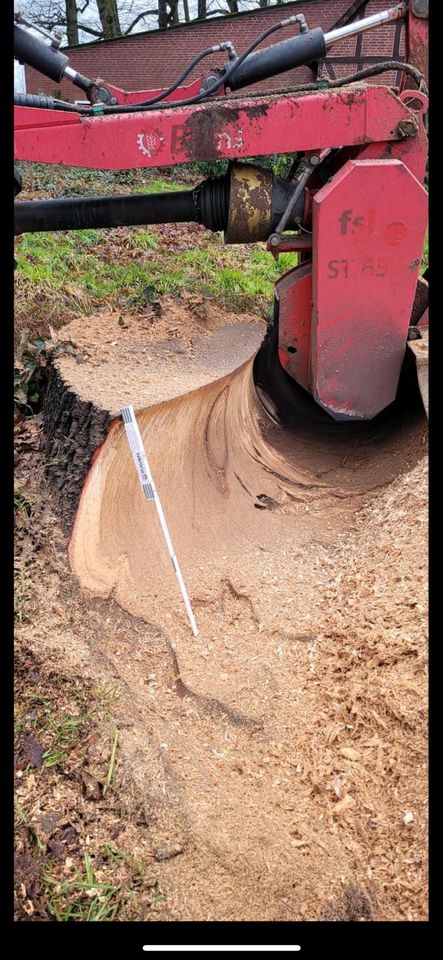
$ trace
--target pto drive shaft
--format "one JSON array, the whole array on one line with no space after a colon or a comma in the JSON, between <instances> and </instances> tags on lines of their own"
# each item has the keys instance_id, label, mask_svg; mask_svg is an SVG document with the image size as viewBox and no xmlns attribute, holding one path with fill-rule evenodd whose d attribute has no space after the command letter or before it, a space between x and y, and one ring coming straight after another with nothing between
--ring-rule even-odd
<instances>
[{"instance_id":1,"label":"pto drive shaft","mask_svg":"<svg viewBox=\"0 0 443 960\"><path fill-rule=\"evenodd\" d=\"M214 231L225 231L225 242L232 243L266 240L279 221L294 190L294 184L286 181L267 170L248 164L233 163L227 175L219 178L210 177L192 190L157 194L110 197L79 197L37 201L15 201L15 234L103 228L181 222L197 222ZM287 229L295 228L303 210L303 196L299 204L293 211Z\"/></svg>"}]
</instances>

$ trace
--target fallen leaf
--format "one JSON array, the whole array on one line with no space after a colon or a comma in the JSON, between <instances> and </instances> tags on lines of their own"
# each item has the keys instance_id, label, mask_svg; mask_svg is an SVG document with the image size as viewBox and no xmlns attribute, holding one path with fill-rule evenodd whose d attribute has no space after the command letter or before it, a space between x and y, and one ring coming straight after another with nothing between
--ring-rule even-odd
<instances>
[{"instance_id":1,"label":"fallen leaf","mask_svg":"<svg viewBox=\"0 0 443 960\"><path fill-rule=\"evenodd\" d=\"M40 766L42 762L42 758L45 751L39 742L33 737L26 733L22 733L20 737L20 743L26 758L31 767L35 767Z\"/></svg>"},{"instance_id":2,"label":"fallen leaf","mask_svg":"<svg viewBox=\"0 0 443 960\"><path fill-rule=\"evenodd\" d=\"M98 780L87 771L83 769L80 774L84 790L84 794L87 799L92 799L97 800L101 798L102 794L101 786Z\"/></svg>"}]
</instances>

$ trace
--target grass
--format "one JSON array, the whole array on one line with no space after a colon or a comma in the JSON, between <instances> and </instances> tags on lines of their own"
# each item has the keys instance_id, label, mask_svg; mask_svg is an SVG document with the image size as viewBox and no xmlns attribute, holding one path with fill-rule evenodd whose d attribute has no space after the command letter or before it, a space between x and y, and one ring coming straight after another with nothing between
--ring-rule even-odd
<instances>
[{"instance_id":1,"label":"grass","mask_svg":"<svg viewBox=\"0 0 443 960\"><path fill-rule=\"evenodd\" d=\"M115 730L113 736L111 753L108 770L105 783L103 789L103 796L106 792L111 785L113 777L115 767L116 755L118 740L118 732L119 731Z\"/></svg>"},{"instance_id":2,"label":"grass","mask_svg":"<svg viewBox=\"0 0 443 960\"><path fill-rule=\"evenodd\" d=\"M89 713L78 716L63 716L59 719L55 719L50 715L47 720L46 731L53 736L53 745L44 753L42 762L45 767L51 767L62 763L67 753L78 744L82 736L83 729L91 720Z\"/></svg>"},{"instance_id":3,"label":"grass","mask_svg":"<svg viewBox=\"0 0 443 960\"><path fill-rule=\"evenodd\" d=\"M127 867L132 880L129 887L117 882L103 882L98 878L95 866L88 851L84 851L82 867L70 881L63 881L49 869L44 875L43 881L48 893L47 907L50 914L59 922L74 920L87 922L110 921L119 918L127 906L136 899L139 890L150 891L146 901L151 907L164 902L166 898L157 879L149 878L146 872L146 864L140 859L134 858L129 852L119 850L111 844L106 843L96 857L100 866L102 872L113 868L114 876L119 867Z\"/></svg>"},{"instance_id":4,"label":"grass","mask_svg":"<svg viewBox=\"0 0 443 960\"><path fill-rule=\"evenodd\" d=\"M118 697L117 685L109 683L96 688L82 682L80 677L65 677L37 660L28 652L18 654L16 680L16 744L15 769L17 776L14 804L17 836L16 909L19 919L94 922L140 919L146 909L154 909L166 899L152 870L152 863L141 855L116 848L114 837L121 832L125 809L114 783L118 745L118 740L112 708ZM91 796L84 793L84 775L108 787L109 792ZM29 763L29 741L45 749L40 763ZM53 833L42 821L42 812L55 814ZM69 828L76 839L64 841L64 831ZM69 843L62 855L55 849L65 842Z\"/></svg>"},{"instance_id":5,"label":"grass","mask_svg":"<svg viewBox=\"0 0 443 960\"><path fill-rule=\"evenodd\" d=\"M182 169L168 168L157 175L155 169L127 171L111 171L27 162L20 162L15 164L21 172L23 180L23 192L48 196L74 196L80 194L89 194L101 195L131 192L157 192L161 190L183 189L189 179L189 174Z\"/></svg>"},{"instance_id":6,"label":"grass","mask_svg":"<svg viewBox=\"0 0 443 960\"><path fill-rule=\"evenodd\" d=\"M154 300L164 295L178 294L183 290L199 293L233 309L269 315L272 304L274 283L284 271L295 264L295 255L283 255L278 263L262 248L254 245L224 246L221 234L212 234L195 224L76 231L60 233L25 234L16 239L16 326L39 333L43 323L58 326L74 316L86 315L101 305L110 309L143 310ZM189 189L205 172L184 169L162 171L160 176L154 171L109 172L47 166L42 164L21 164L24 184L23 199L29 196L74 196L80 194L153 193Z\"/></svg>"},{"instance_id":7,"label":"grass","mask_svg":"<svg viewBox=\"0 0 443 960\"><path fill-rule=\"evenodd\" d=\"M84 852L84 871L78 873L74 880L69 882L62 882L49 872L44 875L44 883L48 889L49 895L47 907L49 912L57 921L62 922L73 920L91 922L115 920L124 905L124 899L118 886L110 883L103 883L96 881L89 853Z\"/></svg>"},{"instance_id":8,"label":"grass","mask_svg":"<svg viewBox=\"0 0 443 960\"><path fill-rule=\"evenodd\" d=\"M29 831L33 838L40 853L42 853L45 851L45 847L38 835L33 829L29 822L24 810L17 797L14 795L14 808L16 816L18 821L24 825Z\"/></svg>"},{"instance_id":9,"label":"grass","mask_svg":"<svg viewBox=\"0 0 443 960\"><path fill-rule=\"evenodd\" d=\"M119 852L110 845L104 845L103 857L116 865L128 863L139 868L138 882L133 876L131 890L123 888L118 884L97 882L89 853L84 852L83 868L71 882L62 882L49 871L43 877L48 893L48 910L57 922L65 922L73 920L87 922L109 922L118 919L127 904L135 898L137 887L143 885L145 877L142 865L135 862L129 854ZM165 901L165 897L160 887L159 880L147 884L152 890L148 905L153 906Z\"/></svg>"},{"instance_id":10,"label":"grass","mask_svg":"<svg viewBox=\"0 0 443 960\"><path fill-rule=\"evenodd\" d=\"M32 511L32 506L28 498L22 493L18 490L14 490L14 496L13 494L14 504L14 510L19 513L21 512L25 512L27 516L30 516Z\"/></svg>"},{"instance_id":11,"label":"grass","mask_svg":"<svg viewBox=\"0 0 443 960\"><path fill-rule=\"evenodd\" d=\"M274 283L283 272L294 265L294 255L282 255L278 263L263 249L225 247L213 239L205 238L201 247L203 236L192 236L187 249L174 247L152 231L134 228L118 232L121 236L109 238L110 231L90 230L59 234L40 233L24 235L17 244L19 280L18 297L40 290L47 298L56 297L60 308L64 305L80 313L88 313L96 304L125 307L146 305L146 289L156 296L178 293L182 290L201 292L223 304L246 310L267 312L272 301Z\"/></svg>"}]
</instances>

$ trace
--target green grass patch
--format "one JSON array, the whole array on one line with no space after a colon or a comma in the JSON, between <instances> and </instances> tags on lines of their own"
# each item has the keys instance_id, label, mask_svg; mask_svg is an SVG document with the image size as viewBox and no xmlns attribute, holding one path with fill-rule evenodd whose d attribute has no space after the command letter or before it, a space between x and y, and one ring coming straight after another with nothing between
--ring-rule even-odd
<instances>
[{"instance_id":1,"label":"green grass patch","mask_svg":"<svg viewBox=\"0 0 443 960\"><path fill-rule=\"evenodd\" d=\"M78 744L82 737L83 731L90 722L91 718L89 714L77 716L72 716L66 715L57 720L50 716L47 721L47 732L52 735L53 741L53 746L43 754L42 762L45 767L52 767L61 764L64 760L67 753Z\"/></svg>"},{"instance_id":2,"label":"green grass patch","mask_svg":"<svg viewBox=\"0 0 443 960\"><path fill-rule=\"evenodd\" d=\"M146 901L152 907L167 900L158 881L146 880L144 863L133 859L131 855L117 850L111 845L107 844L103 849L102 854L103 859L116 866L126 864L130 866L132 872L130 889L118 883L100 882L96 879L93 863L89 853L85 851L83 859L83 867L75 876L72 881L62 882L51 871L47 871L43 878L48 894L47 910L57 922L64 922L74 920L87 922L112 921L119 918L127 905L136 898L137 892L142 886L150 891Z\"/></svg>"},{"instance_id":3,"label":"green grass patch","mask_svg":"<svg viewBox=\"0 0 443 960\"><path fill-rule=\"evenodd\" d=\"M56 665L38 660L26 647L17 646L15 681L16 727L14 767L17 777L14 796L16 830L15 917L19 920L102 922L147 919L146 912L151 907L154 914L163 911L166 897L161 888L156 868L138 840L149 837L148 827L141 823L135 833L135 842L120 846L115 838L121 834L125 821L138 823L139 804L119 791L115 778L118 738L113 708L119 698L120 686L111 681L94 687L79 676L65 676ZM50 797L49 807L44 801Z\"/></svg>"},{"instance_id":4,"label":"green grass patch","mask_svg":"<svg viewBox=\"0 0 443 960\"><path fill-rule=\"evenodd\" d=\"M108 231L83 231L55 234L38 233L23 236L18 245L17 254L20 283L46 290L48 296L56 293L79 312L88 312L96 302L106 302L113 306L143 306L145 302L144 291L153 287L156 296L177 293L184 289L204 294L234 307L253 311L269 309L273 294L273 286L278 277L296 263L292 254L282 255L277 263L267 251L255 248L221 246L219 242L206 242L204 246L195 246L188 237L188 249L168 248L167 239L148 230L136 228L117 238ZM131 258L133 252L140 253L140 257Z\"/></svg>"},{"instance_id":5,"label":"green grass patch","mask_svg":"<svg viewBox=\"0 0 443 960\"><path fill-rule=\"evenodd\" d=\"M113 884L97 882L94 877L94 872L89 854L84 852L84 871L79 872L72 882L62 882L49 872L44 877L44 881L49 893L48 910L55 920L61 922L72 920L91 922L115 920L124 905L125 901L118 886Z\"/></svg>"},{"instance_id":6,"label":"green grass patch","mask_svg":"<svg viewBox=\"0 0 443 960\"><path fill-rule=\"evenodd\" d=\"M36 193L52 197L87 195L113 195L129 193L148 193L172 190L178 190L189 187L189 172L180 168L166 168L160 172L153 169L145 169L122 171L95 170L86 168L26 162L20 162L16 164L21 173L23 181L23 194Z\"/></svg>"}]
</instances>

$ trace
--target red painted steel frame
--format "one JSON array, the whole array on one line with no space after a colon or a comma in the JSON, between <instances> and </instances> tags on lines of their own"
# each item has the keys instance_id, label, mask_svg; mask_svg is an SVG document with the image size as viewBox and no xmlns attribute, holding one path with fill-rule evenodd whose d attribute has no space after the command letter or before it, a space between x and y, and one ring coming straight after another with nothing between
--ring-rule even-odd
<instances>
[{"instance_id":1,"label":"red painted steel frame","mask_svg":"<svg viewBox=\"0 0 443 960\"><path fill-rule=\"evenodd\" d=\"M312 306L312 265L310 261L295 267L278 280L275 286L275 294L279 305L278 324L278 351L280 363L290 376L306 390L310 390L310 358L311 336Z\"/></svg>"},{"instance_id":2,"label":"red painted steel frame","mask_svg":"<svg viewBox=\"0 0 443 960\"><path fill-rule=\"evenodd\" d=\"M227 158L235 159L279 153L314 150L320 148L364 144L402 139L402 124L415 118L414 112L389 88L356 84L346 88L305 94L270 95L254 98L217 99L206 104L118 115L87 117L75 113L23 107L15 107L15 159L102 169L131 169Z\"/></svg>"},{"instance_id":3,"label":"red painted steel frame","mask_svg":"<svg viewBox=\"0 0 443 960\"><path fill-rule=\"evenodd\" d=\"M427 197L423 187L427 156L427 139L423 121L427 100L421 92L403 92L400 97L414 109L419 129L416 136L406 140L375 142L354 153L359 161L374 161L374 180L369 189L364 180L369 168L364 164L353 184L348 209L359 203L358 217L364 219L364 207L369 201L373 225L366 238L355 236L356 226L347 227L341 247L336 235L340 206L340 188L346 156L323 190L315 190L315 172L306 193L306 222L310 222L312 203L315 211L311 242L314 246L314 278L310 262L289 272L276 283L276 295L279 305L278 338L279 359L286 372L310 393L333 415L369 418L389 403L394 397L404 354L422 251L427 212ZM380 224L395 221L395 216L407 226L407 233L384 252L385 242ZM320 220L317 209L326 191L337 210L328 221ZM386 168L386 161L397 161L397 184L386 187L393 168ZM296 237L282 237L281 249L296 247ZM322 271L325 262L332 266L325 276ZM389 261L389 272L384 271ZM404 179L408 171L412 176Z\"/></svg>"},{"instance_id":4,"label":"red painted steel frame","mask_svg":"<svg viewBox=\"0 0 443 960\"><path fill-rule=\"evenodd\" d=\"M394 400L403 359L420 265L427 219L427 193L400 159L358 160L348 161L332 180L316 193L314 200L313 235L313 307L310 352L310 389L318 403L336 418L349 417L371 419Z\"/></svg>"},{"instance_id":5,"label":"red painted steel frame","mask_svg":"<svg viewBox=\"0 0 443 960\"><path fill-rule=\"evenodd\" d=\"M424 76L426 83L428 83L428 62L429 50L428 45L429 23L428 19L415 16L412 11L412 6L410 3L408 11L406 23L406 49L407 53L406 60L418 69Z\"/></svg>"},{"instance_id":6,"label":"red painted steel frame","mask_svg":"<svg viewBox=\"0 0 443 960\"><path fill-rule=\"evenodd\" d=\"M163 89L158 89L143 91L125 91L107 82L106 87L116 99L119 104L134 104L152 99L163 93ZM188 85L180 86L174 91L164 98L165 101L175 101L187 99L195 96L199 94L206 75L202 75ZM225 89L223 85L214 96L221 96L225 95ZM97 81L96 82L98 86L105 81Z\"/></svg>"},{"instance_id":7,"label":"red painted steel frame","mask_svg":"<svg viewBox=\"0 0 443 960\"><path fill-rule=\"evenodd\" d=\"M359 155L359 159L398 159L402 161L419 181L423 182L425 174L428 155L428 140L423 120L423 115L427 109L428 99L419 91L405 91L399 95L406 104L410 104L414 110L419 127L417 135L413 138L391 142L375 142L363 148Z\"/></svg>"}]
</instances>

